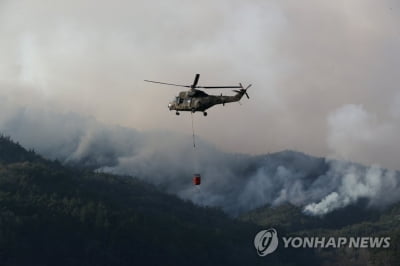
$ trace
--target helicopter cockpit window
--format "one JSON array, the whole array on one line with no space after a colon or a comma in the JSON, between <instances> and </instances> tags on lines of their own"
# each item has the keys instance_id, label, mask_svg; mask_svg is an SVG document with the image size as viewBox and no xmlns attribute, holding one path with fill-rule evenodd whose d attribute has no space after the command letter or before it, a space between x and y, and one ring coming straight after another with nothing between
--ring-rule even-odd
<instances>
[{"instance_id":1,"label":"helicopter cockpit window","mask_svg":"<svg viewBox=\"0 0 400 266\"><path fill-rule=\"evenodd\" d=\"M178 96L178 97L175 98L175 102L179 104L181 104L183 101L183 99Z\"/></svg>"}]
</instances>

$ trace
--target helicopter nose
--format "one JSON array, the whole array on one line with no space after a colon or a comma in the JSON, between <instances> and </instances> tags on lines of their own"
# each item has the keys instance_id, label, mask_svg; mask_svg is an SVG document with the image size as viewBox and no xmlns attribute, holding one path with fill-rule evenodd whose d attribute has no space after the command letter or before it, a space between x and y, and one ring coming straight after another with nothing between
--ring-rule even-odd
<instances>
[{"instance_id":1,"label":"helicopter nose","mask_svg":"<svg viewBox=\"0 0 400 266\"><path fill-rule=\"evenodd\" d=\"M172 104L170 102L168 105L169 110L171 110Z\"/></svg>"}]
</instances>

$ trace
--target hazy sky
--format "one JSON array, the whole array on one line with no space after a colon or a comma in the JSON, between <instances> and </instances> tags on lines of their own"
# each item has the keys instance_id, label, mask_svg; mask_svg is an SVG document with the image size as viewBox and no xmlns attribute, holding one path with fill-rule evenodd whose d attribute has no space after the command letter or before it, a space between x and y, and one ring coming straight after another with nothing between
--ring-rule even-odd
<instances>
[{"instance_id":1,"label":"hazy sky","mask_svg":"<svg viewBox=\"0 0 400 266\"><path fill-rule=\"evenodd\" d=\"M234 85L239 82L254 85L249 91L251 100L243 99L241 105L236 103L210 109L208 118L196 113L196 127L199 135L224 150L237 152L262 153L291 149L322 156L333 156L369 164L378 163L386 167L399 169L400 147L400 74L400 2L393 0L305 0L301 1L263 0L143 1L22 0L16 1L0 0L0 109L0 116L7 117L10 111L5 106L28 106L61 113L74 112L92 116L100 121L139 129L164 129L191 134L190 114L186 113L178 117L167 109L168 103L180 89L142 82L147 79L190 84L196 72L201 74L200 85Z\"/></svg>"}]
</instances>

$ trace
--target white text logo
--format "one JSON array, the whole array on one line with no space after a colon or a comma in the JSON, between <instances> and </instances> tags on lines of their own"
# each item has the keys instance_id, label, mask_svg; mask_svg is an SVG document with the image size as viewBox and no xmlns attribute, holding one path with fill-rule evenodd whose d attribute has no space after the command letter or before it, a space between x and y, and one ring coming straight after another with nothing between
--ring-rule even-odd
<instances>
[{"instance_id":1,"label":"white text logo","mask_svg":"<svg viewBox=\"0 0 400 266\"><path fill-rule=\"evenodd\" d=\"M305 237L296 236L294 237L282 237L283 247L288 248L337 248L390 248L390 237L313 237L303 236ZM256 234L254 241L254 245L259 256L265 256L272 253L277 249L279 241L277 231L273 228L261 231Z\"/></svg>"}]
</instances>

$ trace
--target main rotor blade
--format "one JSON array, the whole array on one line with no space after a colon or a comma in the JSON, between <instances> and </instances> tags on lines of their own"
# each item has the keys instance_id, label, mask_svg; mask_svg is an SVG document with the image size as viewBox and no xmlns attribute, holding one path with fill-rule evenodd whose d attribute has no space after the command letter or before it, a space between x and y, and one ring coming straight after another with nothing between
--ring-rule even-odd
<instances>
[{"instance_id":1,"label":"main rotor blade","mask_svg":"<svg viewBox=\"0 0 400 266\"><path fill-rule=\"evenodd\" d=\"M196 74L195 77L194 81L191 87L192 88L196 88L200 75L201 74Z\"/></svg>"},{"instance_id":2,"label":"main rotor blade","mask_svg":"<svg viewBox=\"0 0 400 266\"><path fill-rule=\"evenodd\" d=\"M192 86L186 85L182 85L169 83L154 81L149 80L145 80L143 81L148 82L160 84L175 86L184 87L190 88Z\"/></svg>"},{"instance_id":3,"label":"main rotor blade","mask_svg":"<svg viewBox=\"0 0 400 266\"><path fill-rule=\"evenodd\" d=\"M211 89L221 89L236 88L241 88L241 86L198 86L195 88Z\"/></svg>"}]
</instances>

